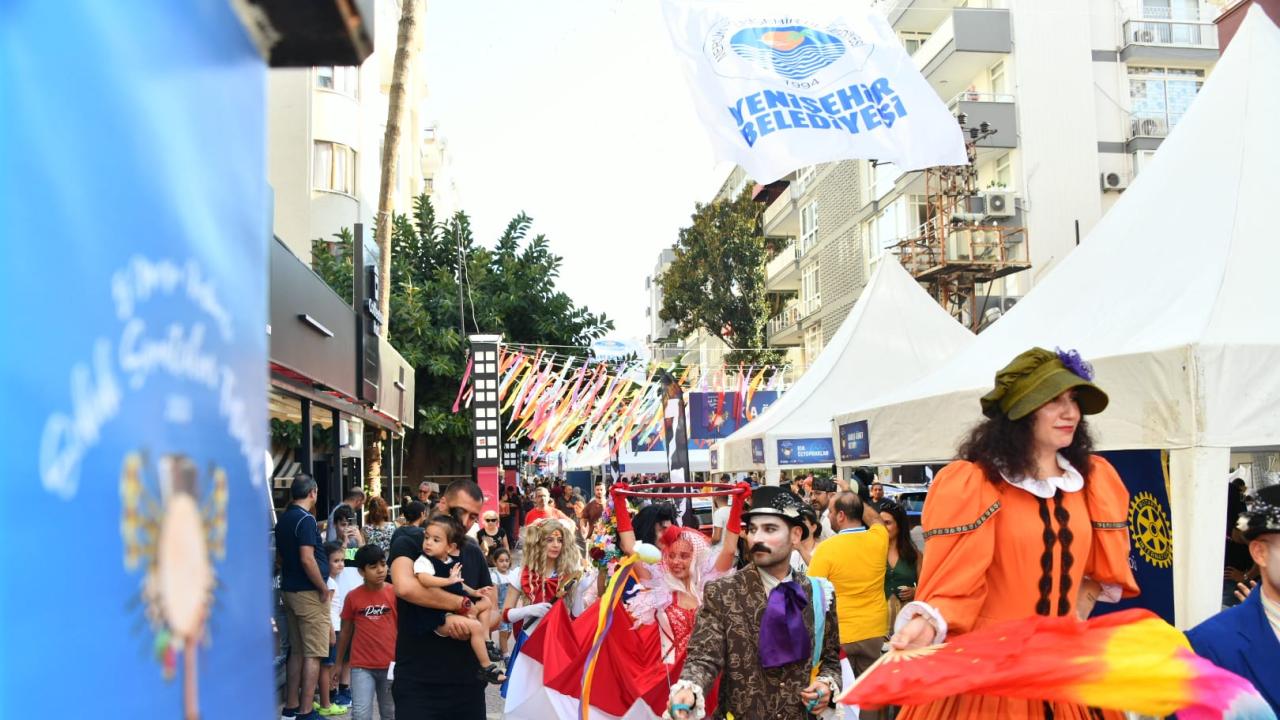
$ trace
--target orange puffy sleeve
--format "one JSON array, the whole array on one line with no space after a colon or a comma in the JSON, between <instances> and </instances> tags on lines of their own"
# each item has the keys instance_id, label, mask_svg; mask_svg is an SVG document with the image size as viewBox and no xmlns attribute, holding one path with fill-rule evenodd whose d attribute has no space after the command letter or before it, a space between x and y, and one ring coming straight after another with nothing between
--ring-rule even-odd
<instances>
[{"instance_id":1,"label":"orange puffy sleeve","mask_svg":"<svg viewBox=\"0 0 1280 720\"><path fill-rule=\"evenodd\" d=\"M1092 546L1085 570L1086 576L1104 585L1114 585L1120 588L1122 598L1136 597L1140 592L1129 563L1130 545L1128 517L1129 493L1114 467L1104 458L1095 454L1092 458L1091 472L1085 488L1085 498L1092 527Z\"/></svg>"},{"instance_id":2,"label":"orange puffy sleeve","mask_svg":"<svg viewBox=\"0 0 1280 720\"><path fill-rule=\"evenodd\" d=\"M978 465L964 460L947 465L938 475L929 491L923 512L922 523L926 539L923 568L916 598L936 610L946 622L948 634L963 633L972 629L987 597L986 575L995 553L995 532L993 520L1000 508L999 495Z\"/></svg>"}]
</instances>

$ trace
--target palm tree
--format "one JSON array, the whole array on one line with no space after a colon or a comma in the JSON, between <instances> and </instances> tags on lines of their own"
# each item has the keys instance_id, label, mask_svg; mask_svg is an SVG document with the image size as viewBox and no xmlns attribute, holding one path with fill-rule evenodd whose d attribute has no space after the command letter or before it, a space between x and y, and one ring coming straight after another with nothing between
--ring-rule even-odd
<instances>
[{"instance_id":1,"label":"palm tree","mask_svg":"<svg viewBox=\"0 0 1280 720\"><path fill-rule=\"evenodd\" d=\"M399 156L402 119L404 115L406 84L415 51L422 0L401 0L401 10L389 97L387 117L381 161L380 184L375 229L375 241L379 254L379 285L380 289L379 310L382 317L381 334L386 337L390 318L391 272L392 197L396 182L396 162Z\"/></svg>"}]
</instances>

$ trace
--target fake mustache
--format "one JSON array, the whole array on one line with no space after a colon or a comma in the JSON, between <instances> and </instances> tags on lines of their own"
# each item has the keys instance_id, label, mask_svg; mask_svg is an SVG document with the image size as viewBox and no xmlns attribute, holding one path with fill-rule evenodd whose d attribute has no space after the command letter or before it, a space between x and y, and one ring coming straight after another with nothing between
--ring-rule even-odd
<instances>
[{"instance_id":1,"label":"fake mustache","mask_svg":"<svg viewBox=\"0 0 1280 720\"><path fill-rule=\"evenodd\" d=\"M753 553L758 552L766 553L770 553L771 549L766 546L762 543L756 543L751 547L749 552Z\"/></svg>"}]
</instances>

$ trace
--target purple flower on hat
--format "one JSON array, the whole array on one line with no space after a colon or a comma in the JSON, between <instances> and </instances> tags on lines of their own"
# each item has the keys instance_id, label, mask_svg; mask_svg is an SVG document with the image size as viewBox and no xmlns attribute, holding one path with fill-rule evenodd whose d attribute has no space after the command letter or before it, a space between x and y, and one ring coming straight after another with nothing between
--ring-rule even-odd
<instances>
[{"instance_id":1,"label":"purple flower on hat","mask_svg":"<svg viewBox=\"0 0 1280 720\"><path fill-rule=\"evenodd\" d=\"M1094 376L1094 371L1093 366L1082 358L1077 350L1063 350L1060 348L1055 348L1058 357L1066 368L1083 379L1091 381Z\"/></svg>"}]
</instances>

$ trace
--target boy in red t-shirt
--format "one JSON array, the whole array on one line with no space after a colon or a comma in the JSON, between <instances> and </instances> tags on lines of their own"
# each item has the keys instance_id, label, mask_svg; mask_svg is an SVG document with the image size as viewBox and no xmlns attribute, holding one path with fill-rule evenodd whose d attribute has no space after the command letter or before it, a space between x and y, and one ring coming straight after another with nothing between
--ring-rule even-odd
<instances>
[{"instance_id":1,"label":"boy in red t-shirt","mask_svg":"<svg viewBox=\"0 0 1280 720\"><path fill-rule=\"evenodd\" d=\"M372 720L372 704L376 693L381 720L395 720L389 668L394 663L397 627L396 594L387 581L387 565L384 553L379 546L371 544L360 548L356 553L354 563L364 582L347 594L341 613L341 631L338 644L338 657L350 651L352 706L352 720Z\"/></svg>"}]
</instances>

